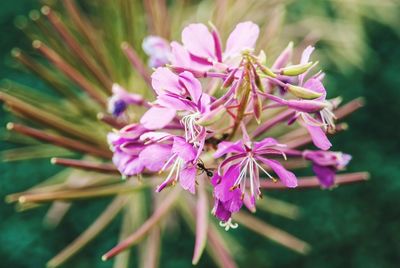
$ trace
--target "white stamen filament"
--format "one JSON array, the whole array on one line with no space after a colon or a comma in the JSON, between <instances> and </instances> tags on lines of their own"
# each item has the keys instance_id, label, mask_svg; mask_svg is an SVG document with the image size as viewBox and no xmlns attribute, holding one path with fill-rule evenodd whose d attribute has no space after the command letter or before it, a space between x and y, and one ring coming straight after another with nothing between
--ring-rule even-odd
<instances>
[{"instance_id":1,"label":"white stamen filament","mask_svg":"<svg viewBox=\"0 0 400 268\"><path fill-rule=\"evenodd\" d=\"M201 132L201 126L197 125L196 121L201 113L197 112L196 113L190 114L182 117L181 122L183 124L185 131L185 137L186 141L190 143L195 143L193 144L198 145L197 139Z\"/></svg>"},{"instance_id":2,"label":"white stamen filament","mask_svg":"<svg viewBox=\"0 0 400 268\"><path fill-rule=\"evenodd\" d=\"M225 229L225 231L229 231L229 229L236 229L238 226L238 224L232 222L232 218L229 218L226 222L220 221L219 225Z\"/></svg>"}]
</instances>

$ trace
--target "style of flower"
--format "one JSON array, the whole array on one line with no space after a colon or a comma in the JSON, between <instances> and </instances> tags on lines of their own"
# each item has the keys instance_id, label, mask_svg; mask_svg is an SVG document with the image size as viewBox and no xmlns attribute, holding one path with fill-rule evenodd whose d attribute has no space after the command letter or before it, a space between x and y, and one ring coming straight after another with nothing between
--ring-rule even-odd
<instances>
[{"instance_id":1,"label":"style of flower","mask_svg":"<svg viewBox=\"0 0 400 268\"><path fill-rule=\"evenodd\" d=\"M331 188L335 183L335 176L336 172L345 168L351 159L351 155L345 154L341 152L321 151L311 151L307 150L303 152L303 157L307 160L312 161L313 165L313 170L320 182L322 188Z\"/></svg>"},{"instance_id":2,"label":"style of flower","mask_svg":"<svg viewBox=\"0 0 400 268\"><path fill-rule=\"evenodd\" d=\"M286 186L292 188L297 186L297 180L294 174L286 169L277 161L266 157L266 155L285 155L282 149L282 145L272 138L266 138L259 142L250 142L246 137L244 141L240 140L236 142L232 142L224 141L220 143L213 157L218 158L224 155L229 155L226 159L222 161L218 168L218 173L221 177L223 184L215 186L214 194L219 200L223 201L232 200L223 197L227 196L231 197L233 193L229 193L233 190L239 189L243 199L247 189L251 189L249 193L251 205L254 206L256 197L261 197L259 169L270 178L276 180L265 169L262 164L272 169Z\"/></svg>"},{"instance_id":3,"label":"style of flower","mask_svg":"<svg viewBox=\"0 0 400 268\"><path fill-rule=\"evenodd\" d=\"M159 67L164 66L170 62L171 54L171 46L169 45L168 41L163 38L158 36L150 35L145 38L142 43L142 47L144 51L149 57L148 62L148 66L152 68L155 68Z\"/></svg>"}]
</instances>

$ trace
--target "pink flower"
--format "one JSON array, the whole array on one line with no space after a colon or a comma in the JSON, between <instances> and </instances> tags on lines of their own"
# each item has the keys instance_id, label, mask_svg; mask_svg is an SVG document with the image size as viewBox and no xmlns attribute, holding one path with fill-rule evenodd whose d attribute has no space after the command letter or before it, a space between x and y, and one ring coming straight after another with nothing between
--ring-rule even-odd
<instances>
[{"instance_id":1,"label":"pink flower","mask_svg":"<svg viewBox=\"0 0 400 268\"><path fill-rule=\"evenodd\" d=\"M147 104L141 95L130 93L127 92L124 88L117 84L113 84L112 89L113 95L109 98L108 103L108 112L114 116L117 117L123 114L123 113L129 105L145 105Z\"/></svg>"},{"instance_id":2,"label":"pink flower","mask_svg":"<svg viewBox=\"0 0 400 268\"><path fill-rule=\"evenodd\" d=\"M336 172L345 168L351 159L351 155L346 154L339 152L315 151L311 151L307 150L302 153L304 158L313 162L313 169L319 180L322 187L325 188L329 188L333 186L335 182L334 180Z\"/></svg>"},{"instance_id":3,"label":"pink flower","mask_svg":"<svg viewBox=\"0 0 400 268\"><path fill-rule=\"evenodd\" d=\"M157 36L149 35L151 36L148 36L143 40L142 47L144 51L149 57L148 63L149 67L154 68L160 67L165 65L170 62L171 54L171 48L168 42L168 41L161 37Z\"/></svg>"},{"instance_id":4,"label":"pink flower","mask_svg":"<svg viewBox=\"0 0 400 268\"><path fill-rule=\"evenodd\" d=\"M191 73L186 71L177 75L167 68L159 68L152 74L152 85L158 95L153 107L146 112L141 119L141 123L148 129L159 129L168 125L175 117L179 110L182 115L181 123L184 127L186 140L199 146L204 142L205 134L205 128L195 122L210 111L210 96L202 92L202 88L200 82Z\"/></svg>"},{"instance_id":5,"label":"pink flower","mask_svg":"<svg viewBox=\"0 0 400 268\"><path fill-rule=\"evenodd\" d=\"M283 151L278 147L283 147L274 138L266 138L259 142L250 142L246 137L244 141L240 140L234 143L225 141L220 143L214 157L218 158L224 155L229 155L219 166L218 173L221 177L221 182L223 186L214 188L214 196L226 196L228 192L239 188L242 196L248 191L245 189L250 189L249 193L251 205L255 205L255 199L261 195L259 177L259 169L270 178L275 180L265 169L263 165L270 167L284 183L288 187L292 188L297 186L297 180L295 176L292 172L286 170L278 161L266 158L266 155L285 155ZM223 201L227 199L218 198Z\"/></svg>"},{"instance_id":6,"label":"pink flower","mask_svg":"<svg viewBox=\"0 0 400 268\"><path fill-rule=\"evenodd\" d=\"M217 30L212 25L212 31L210 32L206 25L200 23L187 25L182 32L182 40L183 46L175 42L171 44L173 57L172 62L173 65L184 67L190 67L196 70L208 70L213 67L220 68L226 68L236 62L241 53L246 50L253 50L259 35L259 27L252 22L248 21L237 24L235 28L228 37L224 51L222 51L222 44Z\"/></svg>"}]
</instances>

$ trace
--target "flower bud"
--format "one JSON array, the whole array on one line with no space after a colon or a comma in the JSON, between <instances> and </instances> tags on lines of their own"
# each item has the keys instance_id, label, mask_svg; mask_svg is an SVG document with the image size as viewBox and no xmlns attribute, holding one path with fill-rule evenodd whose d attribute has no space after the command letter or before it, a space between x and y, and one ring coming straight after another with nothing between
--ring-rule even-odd
<instances>
[{"instance_id":1,"label":"flower bud","mask_svg":"<svg viewBox=\"0 0 400 268\"><path fill-rule=\"evenodd\" d=\"M269 68L265 66L260 64L259 67L264 74L266 75L274 78L278 76L273 72Z\"/></svg>"},{"instance_id":2,"label":"flower bud","mask_svg":"<svg viewBox=\"0 0 400 268\"><path fill-rule=\"evenodd\" d=\"M281 74L283 75L292 76L296 76L302 74L308 70L313 64L313 62L307 62L309 63L294 65L292 65L281 69Z\"/></svg>"},{"instance_id":3,"label":"flower bud","mask_svg":"<svg viewBox=\"0 0 400 268\"><path fill-rule=\"evenodd\" d=\"M322 93L317 92L303 87L291 85L289 83L286 89L290 92L290 93L299 98L304 99L315 99L323 95L322 94Z\"/></svg>"}]
</instances>

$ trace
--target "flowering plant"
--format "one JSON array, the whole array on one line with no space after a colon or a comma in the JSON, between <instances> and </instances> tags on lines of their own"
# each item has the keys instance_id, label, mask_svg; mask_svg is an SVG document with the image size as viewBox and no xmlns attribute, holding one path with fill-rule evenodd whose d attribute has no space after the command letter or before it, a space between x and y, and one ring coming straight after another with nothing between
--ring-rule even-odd
<instances>
[{"instance_id":1,"label":"flowering plant","mask_svg":"<svg viewBox=\"0 0 400 268\"><path fill-rule=\"evenodd\" d=\"M84 154L84 159L52 158L51 163L69 167L67 171L27 191L6 196L8 202L17 202L21 210L38 207L47 202L54 202L48 217L49 224L56 225L68 209L71 201L78 199L115 195L115 199L89 228L67 248L49 262L49 266L59 266L96 236L120 211L125 211L120 242L103 256L103 260L127 258L121 252L139 243L141 239L146 237L144 263L156 263L161 233L172 210L178 211L196 235L192 264L197 264L205 247L220 267L235 267L230 248L225 244L221 230L228 230L244 226L297 252L304 254L311 249L307 243L252 216L261 202L261 208L280 202L280 208L274 212L294 219L296 208L292 205L263 196L270 190L312 187L332 188L340 184L365 180L369 174L362 172L336 175L337 171L344 170L352 156L339 152L329 151L332 145L327 136L346 129L346 124L336 122L361 107L362 103L358 98L340 107L341 98L328 99L323 83L324 75L311 55L315 47L307 46L296 61L294 46L292 42L273 60L256 46L261 30L256 23L249 21L237 23L224 43L217 26L198 23L185 25L181 33L181 40L170 41L166 39L168 29L154 23L154 32L137 40L127 34L127 41L120 42L123 53L135 69L133 79L124 79L125 72L117 73L113 67L126 64L126 59L118 56L106 58L108 48L99 43L90 22L86 21L73 1L66 1L65 6L70 16L72 26L68 26L52 8L46 6L30 15L41 28L49 26L61 37L61 42L46 39L33 41L33 47L62 72L60 80L49 68L18 49L13 50L13 56L55 88L65 98L60 101L45 95L30 95L11 83L0 96L12 112L23 119L28 118L44 127L39 129L20 123L7 123L8 130L68 149L57 153L64 156L74 151ZM316 177L298 178L294 170L311 164ZM147 11L155 23L158 12L166 15L166 5L149 5ZM146 209L146 197L150 187L152 205ZM81 48L79 38L86 40L89 48ZM145 210L153 212L149 218L143 216ZM210 212L216 217L220 227L209 216ZM85 98L72 85L84 90ZM304 149L311 142L314 149ZM83 176L90 176L86 181L79 180ZM52 99L43 106L43 99Z\"/></svg>"}]
</instances>

